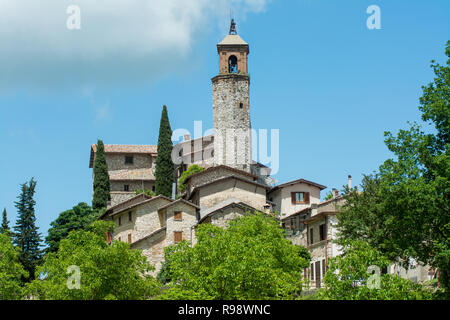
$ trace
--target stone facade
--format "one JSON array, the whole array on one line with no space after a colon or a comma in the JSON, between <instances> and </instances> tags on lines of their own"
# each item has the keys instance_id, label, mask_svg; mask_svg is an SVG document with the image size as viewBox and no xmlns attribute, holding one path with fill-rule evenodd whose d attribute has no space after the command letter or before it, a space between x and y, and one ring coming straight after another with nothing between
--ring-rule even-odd
<instances>
[{"instance_id":1,"label":"stone facade","mask_svg":"<svg viewBox=\"0 0 450 320\"><path fill-rule=\"evenodd\" d=\"M220 65L220 74L212 79L213 101L214 147L214 161L215 165L219 165L224 164L233 167L245 170L250 172L252 159L250 109L249 89L250 85L250 79L247 73L247 59L248 45L240 43L234 44L218 45L218 49ZM238 70L244 72L231 73L229 67L229 57L233 55L236 59Z\"/></svg>"}]
</instances>

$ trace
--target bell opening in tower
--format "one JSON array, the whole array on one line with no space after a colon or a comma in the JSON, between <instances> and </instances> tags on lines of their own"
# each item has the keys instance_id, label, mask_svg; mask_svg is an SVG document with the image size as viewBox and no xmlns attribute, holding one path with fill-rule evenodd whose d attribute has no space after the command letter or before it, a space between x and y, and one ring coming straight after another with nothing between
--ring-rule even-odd
<instances>
[{"instance_id":1,"label":"bell opening in tower","mask_svg":"<svg viewBox=\"0 0 450 320\"><path fill-rule=\"evenodd\" d=\"M235 55L231 55L228 60L229 68L229 73L238 73L238 68L237 70L238 65L238 61L236 56Z\"/></svg>"}]
</instances>

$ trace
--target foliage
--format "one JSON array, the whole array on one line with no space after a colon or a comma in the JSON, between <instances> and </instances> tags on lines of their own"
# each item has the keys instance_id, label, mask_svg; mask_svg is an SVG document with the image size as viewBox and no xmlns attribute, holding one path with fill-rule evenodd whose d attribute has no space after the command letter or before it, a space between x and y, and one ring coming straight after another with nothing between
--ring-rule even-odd
<instances>
[{"instance_id":1,"label":"foliage","mask_svg":"<svg viewBox=\"0 0 450 320\"><path fill-rule=\"evenodd\" d=\"M19 260L19 249L13 247L9 236L5 234L0 234L0 300L10 300L21 299L23 296L23 290L21 280L21 278L27 278L28 274L24 269Z\"/></svg>"},{"instance_id":2,"label":"foliage","mask_svg":"<svg viewBox=\"0 0 450 320\"><path fill-rule=\"evenodd\" d=\"M328 200L330 200L334 198L334 194L333 191L329 191L326 195L325 197L325 201Z\"/></svg>"},{"instance_id":3,"label":"foliage","mask_svg":"<svg viewBox=\"0 0 450 320\"><path fill-rule=\"evenodd\" d=\"M36 225L34 193L35 193L36 182L33 177L29 182L21 185L21 193L18 197L18 201L15 204L18 214L18 218L14 227L13 240L14 245L20 249L20 253L19 258L26 271L28 272L31 280L33 279L35 268L40 263L42 255L41 246L42 239L40 234Z\"/></svg>"},{"instance_id":4,"label":"foliage","mask_svg":"<svg viewBox=\"0 0 450 320\"><path fill-rule=\"evenodd\" d=\"M149 189L145 189L145 195L152 197L156 196L156 193ZM138 189L137 191L136 189L136 195L142 194L143 192L143 190L142 189Z\"/></svg>"},{"instance_id":5,"label":"foliage","mask_svg":"<svg viewBox=\"0 0 450 320\"><path fill-rule=\"evenodd\" d=\"M420 285L396 275L386 274L381 274L381 270L389 265L389 259L382 255L378 250L371 248L367 242L361 241L348 241L345 245L343 254L329 260L328 269L324 278L325 288L319 290L315 297L319 299L348 300L410 300L431 299L432 295ZM375 266L379 268L379 287L374 279L375 275L368 267Z\"/></svg>"},{"instance_id":6,"label":"foliage","mask_svg":"<svg viewBox=\"0 0 450 320\"><path fill-rule=\"evenodd\" d=\"M5 234L10 235L9 221L7 219L7 215L6 208L4 208L2 215L2 223L0 227L0 234Z\"/></svg>"},{"instance_id":7,"label":"foliage","mask_svg":"<svg viewBox=\"0 0 450 320\"><path fill-rule=\"evenodd\" d=\"M46 242L48 246L46 250L48 252L55 252L58 250L60 241L68 236L69 232L82 229L95 221L99 215L99 212L95 212L88 204L81 202L69 210L67 210L59 214L58 218L54 221L50 223L50 227L48 231L48 235L46 238Z\"/></svg>"},{"instance_id":8,"label":"foliage","mask_svg":"<svg viewBox=\"0 0 450 320\"><path fill-rule=\"evenodd\" d=\"M172 159L172 149L173 147L171 138L172 132L167 112L167 108L164 104L161 117L159 132L158 145L157 151L158 155L156 160L155 179L156 179L155 186L155 190L157 195L163 195L167 197L172 197L172 188L174 177L174 165Z\"/></svg>"},{"instance_id":9,"label":"foliage","mask_svg":"<svg viewBox=\"0 0 450 320\"><path fill-rule=\"evenodd\" d=\"M285 239L284 233L276 220L261 213L246 215L231 221L227 230L210 224L199 225L196 231L197 243L193 247L186 241L165 249L171 288L162 297L178 297L187 298L192 292L196 292L203 299L291 299L301 294L302 284L302 270L309 265L310 257L305 248L292 245L289 240Z\"/></svg>"},{"instance_id":10,"label":"foliage","mask_svg":"<svg viewBox=\"0 0 450 320\"><path fill-rule=\"evenodd\" d=\"M423 88L423 95L420 99L422 115L421 119L434 125L434 133L425 133L419 125L413 123L408 130L400 130L395 138L389 131L385 133L385 142L389 150L394 153L396 159L388 159L380 167L378 172L364 177L362 184L363 193L355 190L346 190L345 198L347 202L339 216L340 239L358 239L367 241L391 260L402 259L404 267L408 267L409 257L438 268L440 285L448 292L450 285L450 193L449 124L450 106L449 102L450 84L449 59L446 66L431 63L436 76L434 82ZM446 54L450 59L450 42L447 42Z\"/></svg>"},{"instance_id":11,"label":"foliage","mask_svg":"<svg viewBox=\"0 0 450 320\"><path fill-rule=\"evenodd\" d=\"M178 189L181 193L185 192L186 188L186 186L184 183L187 178L192 175L202 171L205 169L195 164L193 165L192 165L184 172L182 174L178 181Z\"/></svg>"},{"instance_id":12,"label":"foliage","mask_svg":"<svg viewBox=\"0 0 450 320\"><path fill-rule=\"evenodd\" d=\"M39 299L76 300L106 300L147 299L158 292L157 282L148 274L153 268L139 250L131 250L128 243L115 241L109 246L105 240L105 233L112 230L114 226L113 222L97 221L84 230L71 231L67 238L62 240L58 251L47 254L44 259L44 263L36 272L42 277L33 281L27 288L29 293ZM71 275L68 271L68 266L78 266L80 270L80 288L69 289L67 282L72 283Z\"/></svg>"},{"instance_id":13,"label":"foliage","mask_svg":"<svg viewBox=\"0 0 450 320\"><path fill-rule=\"evenodd\" d=\"M107 207L107 204L110 199L110 183L109 176L104 147L102 140L98 140L95 155L93 172L94 176L93 187L93 196L92 207L95 211Z\"/></svg>"}]
</instances>

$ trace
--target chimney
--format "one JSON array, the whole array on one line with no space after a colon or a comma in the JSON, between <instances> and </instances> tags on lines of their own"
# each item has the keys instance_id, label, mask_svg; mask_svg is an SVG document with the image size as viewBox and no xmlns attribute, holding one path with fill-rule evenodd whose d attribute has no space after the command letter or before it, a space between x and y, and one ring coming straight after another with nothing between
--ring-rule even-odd
<instances>
[{"instance_id":1,"label":"chimney","mask_svg":"<svg viewBox=\"0 0 450 320\"><path fill-rule=\"evenodd\" d=\"M352 176L350 175L348 175L348 188L351 189L352 189Z\"/></svg>"},{"instance_id":2,"label":"chimney","mask_svg":"<svg viewBox=\"0 0 450 320\"><path fill-rule=\"evenodd\" d=\"M190 134L185 134L184 137L184 141L189 141L190 139Z\"/></svg>"}]
</instances>

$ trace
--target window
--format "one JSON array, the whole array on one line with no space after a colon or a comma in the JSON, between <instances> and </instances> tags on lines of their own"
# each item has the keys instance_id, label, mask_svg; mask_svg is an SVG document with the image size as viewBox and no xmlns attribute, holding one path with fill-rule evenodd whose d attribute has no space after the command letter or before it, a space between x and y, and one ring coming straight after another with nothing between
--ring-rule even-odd
<instances>
[{"instance_id":1,"label":"window","mask_svg":"<svg viewBox=\"0 0 450 320\"><path fill-rule=\"evenodd\" d=\"M326 272L326 262L324 258L322 261L322 277L324 277Z\"/></svg>"},{"instance_id":2,"label":"window","mask_svg":"<svg viewBox=\"0 0 450 320\"><path fill-rule=\"evenodd\" d=\"M314 236L313 229L312 227L310 230L310 232L309 243L312 244L314 243L314 239L313 234Z\"/></svg>"},{"instance_id":3,"label":"window","mask_svg":"<svg viewBox=\"0 0 450 320\"><path fill-rule=\"evenodd\" d=\"M309 204L309 192L292 192L291 195L291 200L292 204Z\"/></svg>"},{"instance_id":4,"label":"window","mask_svg":"<svg viewBox=\"0 0 450 320\"><path fill-rule=\"evenodd\" d=\"M129 185L124 185L124 191L127 192L129 191Z\"/></svg>"},{"instance_id":5,"label":"window","mask_svg":"<svg viewBox=\"0 0 450 320\"><path fill-rule=\"evenodd\" d=\"M121 226L121 217L118 217L118 226Z\"/></svg>"},{"instance_id":6,"label":"window","mask_svg":"<svg viewBox=\"0 0 450 320\"><path fill-rule=\"evenodd\" d=\"M133 156L125 156L125 164L133 164Z\"/></svg>"},{"instance_id":7,"label":"window","mask_svg":"<svg viewBox=\"0 0 450 320\"><path fill-rule=\"evenodd\" d=\"M152 190L154 193L156 189L155 186L152 186Z\"/></svg>"},{"instance_id":8,"label":"window","mask_svg":"<svg viewBox=\"0 0 450 320\"><path fill-rule=\"evenodd\" d=\"M128 215L128 221L131 222L132 222L132 212L129 212Z\"/></svg>"},{"instance_id":9,"label":"window","mask_svg":"<svg viewBox=\"0 0 450 320\"><path fill-rule=\"evenodd\" d=\"M130 234L132 233L128 234L128 243L131 244L132 240L132 235Z\"/></svg>"},{"instance_id":10,"label":"window","mask_svg":"<svg viewBox=\"0 0 450 320\"><path fill-rule=\"evenodd\" d=\"M325 224L321 224L319 227L320 241L326 240L325 239L326 236L325 231Z\"/></svg>"},{"instance_id":11,"label":"window","mask_svg":"<svg viewBox=\"0 0 450 320\"><path fill-rule=\"evenodd\" d=\"M243 109L243 103L240 103L239 106L240 109Z\"/></svg>"},{"instance_id":12,"label":"window","mask_svg":"<svg viewBox=\"0 0 450 320\"><path fill-rule=\"evenodd\" d=\"M236 56L235 55L231 55L228 60L229 68L229 73L237 73L238 61Z\"/></svg>"},{"instance_id":13,"label":"window","mask_svg":"<svg viewBox=\"0 0 450 320\"><path fill-rule=\"evenodd\" d=\"M182 219L182 213L181 211L178 211L174 212L174 220L179 221L183 220Z\"/></svg>"},{"instance_id":14,"label":"window","mask_svg":"<svg viewBox=\"0 0 450 320\"><path fill-rule=\"evenodd\" d=\"M118 241L121 241L121 237L118 237Z\"/></svg>"},{"instance_id":15,"label":"window","mask_svg":"<svg viewBox=\"0 0 450 320\"><path fill-rule=\"evenodd\" d=\"M311 280L314 280L314 265L312 262L310 266L311 272L310 277L311 275Z\"/></svg>"},{"instance_id":16,"label":"window","mask_svg":"<svg viewBox=\"0 0 450 320\"><path fill-rule=\"evenodd\" d=\"M182 232L179 232L175 231L174 234L174 242L177 243L181 242L183 239Z\"/></svg>"}]
</instances>

